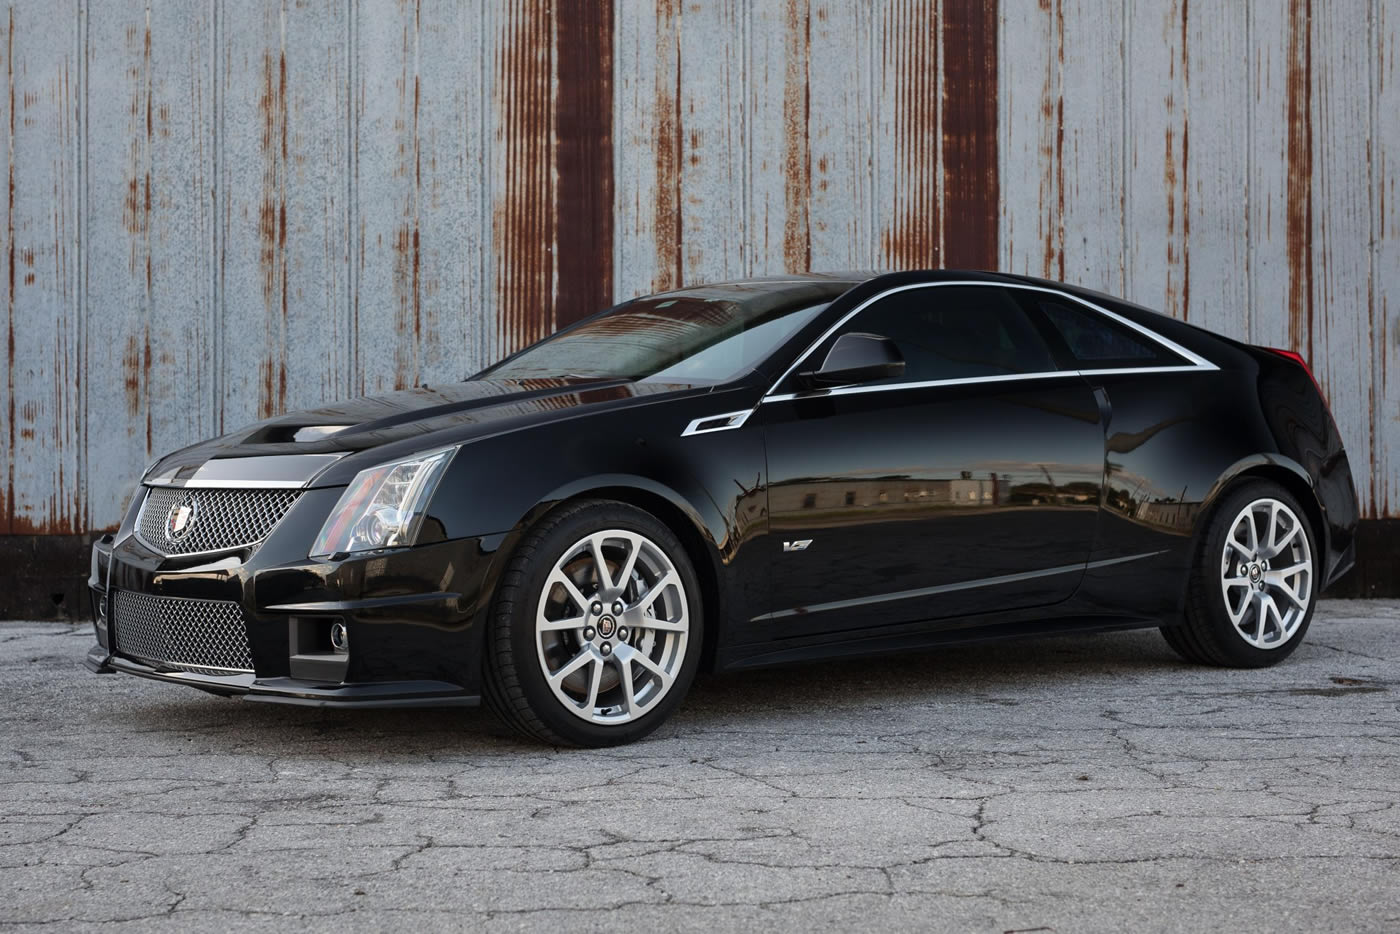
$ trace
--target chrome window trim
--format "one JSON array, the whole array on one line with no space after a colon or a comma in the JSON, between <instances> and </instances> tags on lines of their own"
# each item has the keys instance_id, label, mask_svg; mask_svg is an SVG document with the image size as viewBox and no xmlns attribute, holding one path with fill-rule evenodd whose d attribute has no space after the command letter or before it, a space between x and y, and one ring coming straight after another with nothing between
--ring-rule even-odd
<instances>
[{"instance_id":1,"label":"chrome window trim","mask_svg":"<svg viewBox=\"0 0 1400 934\"><path fill-rule=\"evenodd\" d=\"M760 403L786 401L801 397L816 397L952 385L961 385L1029 379L1044 379L1058 376L1210 371L1219 369L1215 364L1152 330L1090 301L1055 288L1025 284L962 280L916 283L889 288L867 299L842 317L812 342L767 390ZM819 347L849 320L876 302L895 294L910 290L951 286L1017 289L1051 294L1102 315L1141 334L1191 363L1179 365L1046 371L865 386L861 385L795 393L775 393L776 389Z\"/></svg>"},{"instance_id":2,"label":"chrome window trim","mask_svg":"<svg viewBox=\"0 0 1400 934\"><path fill-rule=\"evenodd\" d=\"M692 420L681 433L682 437L736 429L742 427L755 409L751 407L747 409L705 416ZM723 424L712 427L702 428L700 426L707 423L721 420L725 420Z\"/></svg>"}]
</instances>

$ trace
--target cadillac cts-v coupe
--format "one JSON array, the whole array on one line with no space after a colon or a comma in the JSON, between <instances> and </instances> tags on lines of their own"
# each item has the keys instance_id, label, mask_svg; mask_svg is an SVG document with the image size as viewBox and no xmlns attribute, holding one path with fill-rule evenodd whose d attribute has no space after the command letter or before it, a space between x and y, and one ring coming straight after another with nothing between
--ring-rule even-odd
<instances>
[{"instance_id":1,"label":"cadillac cts-v coupe","mask_svg":"<svg viewBox=\"0 0 1400 934\"><path fill-rule=\"evenodd\" d=\"M1320 591L1353 563L1357 509L1348 460L1320 390L1300 356L1244 344L1080 287L1009 275L928 271L875 275L808 275L694 287L624 302L463 380L278 417L168 455L147 470L118 531L95 544L90 573L97 640L87 664L258 701L367 707L487 704L509 724L542 742L596 746L635 740L659 726L680 704L696 673L1033 633L1154 627L1190 662L1259 668L1283 660L1305 636Z\"/></svg>"}]
</instances>

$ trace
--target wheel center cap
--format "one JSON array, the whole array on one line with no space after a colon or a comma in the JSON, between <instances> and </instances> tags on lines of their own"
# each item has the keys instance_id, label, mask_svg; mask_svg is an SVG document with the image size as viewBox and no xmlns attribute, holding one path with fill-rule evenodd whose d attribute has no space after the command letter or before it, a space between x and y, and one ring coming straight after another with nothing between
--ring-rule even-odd
<instances>
[{"instance_id":1,"label":"wheel center cap","mask_svg":"<svg viewBox=\"0 0 1400 934\"><path fill-rule=\"evenodd\" d=\"M1251 565L1249 572L1250 580L1258 581L1261 576L1261 572L1260 567L1257 565Z\"/></svg>"},{"instance_id":2,"label":"wheel center cap","mask_svg":"<svg viewBox=\"0 0 1400 934\"><path fill-rule=\"evenodd\" d=\"M598 634L604 638L611 638L615 633L617 626L616 620L611 615L604 615L598 620L597 627Z\"/></svg>"}]
</instances>

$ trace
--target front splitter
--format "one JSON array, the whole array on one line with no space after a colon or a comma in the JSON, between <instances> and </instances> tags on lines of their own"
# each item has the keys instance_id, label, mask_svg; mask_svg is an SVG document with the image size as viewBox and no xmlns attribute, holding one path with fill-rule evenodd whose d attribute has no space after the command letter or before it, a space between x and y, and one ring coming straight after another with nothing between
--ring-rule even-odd
<instances>
[{"instance_id":1,"label":"front splitter","mask_svg":"<svg viewBox=\"0 0 1400 934\"><path fill-rule=\"evenodd\" d=\"M447 682L429 681L368 682L344 684L320 683L282 677L260 679L253 673L221 675L204 674L172 669L162 669L110 654L95 644L84 659L85 666L97 673L118 672L185 686L220 695L240 697L250 701L321 707L367 708L440 707L472 707L480 705L480 695L466 693L458 686Z\"/></svg>"}]
</instances>

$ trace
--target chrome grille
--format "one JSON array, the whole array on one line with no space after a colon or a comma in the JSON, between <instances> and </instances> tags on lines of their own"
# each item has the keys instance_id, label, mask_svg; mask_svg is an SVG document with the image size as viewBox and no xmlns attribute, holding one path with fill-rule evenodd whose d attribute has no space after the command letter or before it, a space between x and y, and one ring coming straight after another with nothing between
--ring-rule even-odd
<instances>
[{"instance_id":1,"label":"chrome grille","mask_svg":"<svg viewBox=\"0 0 1400 934\"><path fill-rule=\"evenodd\" d=\"M253 667L245 622L240 606L233 602L156 596L140 593L119 591L115 594L111 622L119 654L196 673L222 675L237 672L253 672Z\"/></svg>"},{"instance_id":2,"label":"chrome grille","mask_svg":"<svg viewBox=\"0 0 1400 934\"><path fill-rule=\"evenodd\" d=\"M147 545L166 555L182 555L226 550L253 545L264 540L290 509L300 495L300 491L291 489L224 489L155 487L148 490L137 523L136 535ZM176 506L188 506L190 510L185 531L174 536L167 533L172 511Z\"/></svg>"}]
</instances>

